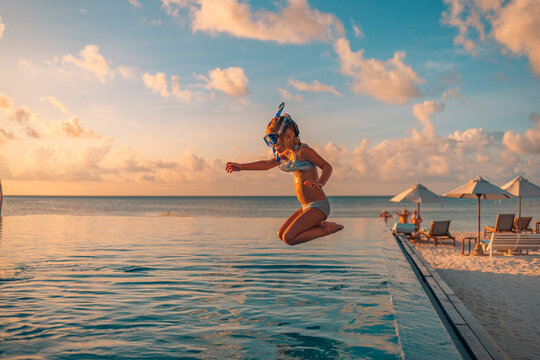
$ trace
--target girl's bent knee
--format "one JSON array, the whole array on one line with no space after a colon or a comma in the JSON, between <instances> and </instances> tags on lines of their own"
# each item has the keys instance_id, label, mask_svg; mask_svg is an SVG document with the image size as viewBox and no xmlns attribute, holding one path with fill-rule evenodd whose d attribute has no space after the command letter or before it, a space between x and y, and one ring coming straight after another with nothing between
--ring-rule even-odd
<instances>
[{"instance_id":1,"label":"girl's bent knee","mask_svg":"<svg viewBox=\"0 0 540 360\"><path fill-rule=\"evenodd\" d=\"M291 245L295 245L295 241L294 243L295 237L290 235L291 234L286 233L282 236L282 240L287 244L293 246Z\"/></svg>"}]
</instances>

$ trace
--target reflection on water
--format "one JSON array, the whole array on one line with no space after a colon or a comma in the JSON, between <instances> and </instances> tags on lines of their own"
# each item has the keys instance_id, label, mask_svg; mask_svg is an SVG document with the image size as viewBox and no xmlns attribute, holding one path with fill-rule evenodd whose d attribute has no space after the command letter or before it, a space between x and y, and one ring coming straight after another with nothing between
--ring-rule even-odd
<instances>
[{"instance_id":1,"label":"reflection on water","mask_svg":"<svg viewBox=\"0 0 540 360\"><path fill-rule=\"evenodd\" d=\"M358 237L353 231L366 234L362 220L345 219L346 231L296 247L287 247L275 237L276 219L253 219L168 217L47 216L5 216L0 225L0 357L85 358L245 358L352 358L399 358L401 353L395 330L392 307L387 290L384 261L381 257L378 240Z\"/></svg>"}]
</instances>

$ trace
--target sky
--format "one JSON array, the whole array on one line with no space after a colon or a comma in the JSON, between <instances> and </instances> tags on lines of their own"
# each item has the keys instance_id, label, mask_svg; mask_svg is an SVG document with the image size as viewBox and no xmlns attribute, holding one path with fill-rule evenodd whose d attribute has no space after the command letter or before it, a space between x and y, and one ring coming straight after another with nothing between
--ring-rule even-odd
<instances>
[{"instance_id":1,"label":"sky","mask_svg":"<svg viewBox=\"0 0 540 360\"><path fill-rule=\"evenodd\" d=\"M295 0L173 0L59 1L2 0L0 6L0 178L6 195L294 195L293 176L275 169L267 171L225 173L225 163L271 159L272 153L261 138L278 105L285 101L285 111L299 124L301 141L311 146L333 166L333 173L325 189L327 195L393 195L419 182L438 193L446 192L478 176L501 186L519 174L540 185L540 2L536 0L353 1Z\"/></svg>"}]
</instances>

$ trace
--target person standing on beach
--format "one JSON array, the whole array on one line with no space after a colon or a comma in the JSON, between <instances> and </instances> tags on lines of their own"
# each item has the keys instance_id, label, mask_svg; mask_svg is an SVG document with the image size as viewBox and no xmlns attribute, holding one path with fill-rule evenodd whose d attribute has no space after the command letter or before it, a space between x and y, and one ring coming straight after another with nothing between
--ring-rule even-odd
<instances>
[{"instance_id":1,"label":"person standing on beach","mask_svg":"<svg viewBox=\"0 0 540 360\"><path fill-rule=\"evenodd\" d=\"M326 221L330 212L330 204L322 188L327 182L332 172L332 166L326 161L314 150L306 144L300 142L298 126L287 113L280 117L284 104L281 104L277 113L268 125L264 139L268 146L272 147L274 152L274 158L248 163L240 163L228 162L225 170L229 173L246 170L268 170L278 166L282 171L294 173L294 181L297 197L301 205L281 226L277 233L280 239L290 246L305 242L334 233L343 229L342 225ZM322 170L320 177L318 176L317 167Z\"/></svg>"},{"instance_id":2,"label":"person standing on beach","mask_svg":"<svg viewBox=\"0 0 540 360\"><path fill-rule=\"evenodd\" d=\"M392 217L392 214L385 210L383 210L381 214L379 215L379 219L380 218L384 219L385 223L386 225L388 221L388 219Z\"/></svg>"},{"instance_id":3,"label":"person standing on beach","mask_svg":"<svg viewBox=\"0 0 540 360\"><path fill-rule=\"evenodd\" d=\"M399 223L408 223L408 218L411 214L408 210L404 208L401 213L395 212L396 215L399 216Z\"/></svg>"}]
</instances>

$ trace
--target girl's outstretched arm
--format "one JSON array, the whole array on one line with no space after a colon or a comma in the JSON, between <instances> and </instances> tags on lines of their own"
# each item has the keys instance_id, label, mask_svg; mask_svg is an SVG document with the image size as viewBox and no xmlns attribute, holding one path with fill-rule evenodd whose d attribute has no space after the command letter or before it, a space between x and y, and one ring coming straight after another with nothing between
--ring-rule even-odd
<instances>
[{"instance_id":1,"label":"girl's outstretched arm","mask_svg":"<svg viewBox=\"0 0 540 360\"><path fill-rule=\"evenodd\" d=\"M303 150L302 154L305 159L311 162L321 169L321 174L318 183L304 183L305 185L317 188L321 188L325 185L329 178L332 173L332 166L325 160L314 150L307 146Z\"/></svg>"},{"instance_id":2,"label":"girl's outstretched arm","mask_svg":"<svg viewBox=\"0 0 540 360\"><path fill-rule=\"evenodd\" d=\"M228 162L226 165L226 172L231 173L236 171L249 170L267 170L279 165L280 164L275 158L268 160L264 160L248 163L242 163L244 164L238 163Z\"/></svg>"}]
</instances>

